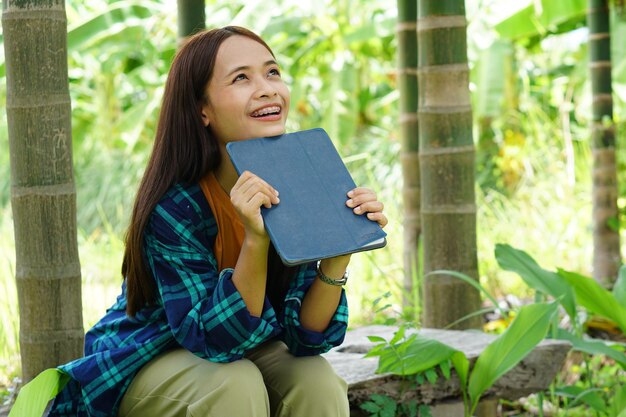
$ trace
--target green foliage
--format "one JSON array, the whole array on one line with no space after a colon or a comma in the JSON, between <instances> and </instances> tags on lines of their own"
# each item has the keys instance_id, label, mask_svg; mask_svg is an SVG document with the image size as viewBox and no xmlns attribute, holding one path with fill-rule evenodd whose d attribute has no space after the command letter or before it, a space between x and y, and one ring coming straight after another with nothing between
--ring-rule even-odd
<instances>
[{"instance_id":1,"label":"green foliage","mask_svg":"<svg viewBox=\"0 0 626 417\"><path fill-rule=\"evenodd\" d=\"M624 368L626 359L624 353L625 347L619 344L598 340L587 340L583 337L579 309L583 308L587 310L587 314L593 313L614 321L623 329L625 308L614 294L606 290L591 278L558 268L556 274L544 270L528 255L524 252L507 246L499 246L501 267L509 267L522 275L526 282L533 286L536 291L553 296L566 308L565 302L568 298L563 296L559 289L565 283L574 290L574 315L569 312L574 333L562 328L554 329L552 336L572 343L573 349L584 353L609 357ZM568 409L583 404L602 415L617 416L624 411L621 401L622 390L618 387L614 395L603 396L605 390L593 385L594 377L590 371L587 376L589 383L585 386L575 385L561 386L554 390L553 395L562 398L569 399L564 408ZM622 291L618 287L617 294ZM513 258L517 262L510 262ZM585 359L588 368L588 359Z\"/></svg>"},{"instance_id":2,"label":"green foliage","mask_svg":"<svg viewBox=\"0 0 626 417\"><path fill-rule=\"evenodd\" d=\"M392 373L405 376L412 375L427 371L434 367L439 366L445 369L444 374L449 375L450 360L457 371L461 369L461 377L467 374L465 371L469 365L463 353L449 346L435 340L420 336L417 332L406 337L406 327L401 325L390 341L376 336L370 336L370 341L379 343L367 353L366 357L379 356L379 365L377 369L377 373ZM431 380L432 376L425 375Z\"/></svg>"},{"instance_id":3,"label":"green foliage","mask_svg":"<svg viewBox=\"0 0 626 417\"><path fill-rule=\"evenodd\" d=\"M553 328L550 336L569 341L574 350L602 357L606 356L624 367L626 359L623 345L597 340L588 340L582 337L582 327L579 309L583 308L620 323L623 307L613 294L605 290L590 278L560 269L556 273L545 270L525 252L507 245L496 245L496 258L502 268L519 273L527 284L539 293L555 298L554 302L530 304L522 307L509 327L480 354L470 373L465 354L439 342L421 337L418 333L407 335L406 327L401 326L390 341L373 335L369 339L377 344L366 356L379 356L378 372L387 372L405 376L419 374L415 379L420 383L427 381L434 384L437 377L436 368L448 378L451 364L455 368L463 389L466 416L472 415L482 395L502 376L527 356L548 333L550 327L554 325L559 303L566 310L574 327L574 333L564 328ZM622 411L620 387L614 388L615 394L607 397L604 389L595 386L590 372L588 386L574 385L560 386L552 391L553 398L568 399L564 406L567 409L583 406L607 416L618 416ZM441 274L450 275L463 280L470 280L465 275L448 271L436 271ZM614 293L620 294L620 283ZM487 293L477 282L480 290Z\"/></svg>"},{"instance_id":4,"label":"green foliage","mask_svg":"<svg viewBox=\"0 0 626 417\"><path fill-rule=\"evenodd\" d=\"M563 397L570 398L572 401L568 403L568 408L573 407L582 403L586 404L596 411L602 412L606 412L606 406L603 400L599 394L601 390L596 388L588 389L584 389L581 387L574 385L569 386L565 386L557 388L554 393L555 395Z\"/></svg>"},{"instance_id":5,"label":"green foliage","mask_svg":"<svg viewBox=\"0 0 626 417\"><path fill-rule=\"evenodd\" d=\"M471 416L478 404L481 397L499 378L525 358L539 342L545 338L558 305L554 303L548 304L533 304L522 307L509 328L495 340L480 354L470 374L468 360L464 353L438 341L421 336L416 332L406 338L406 328L401 326L390 341L374 336L369 340L380 343L370 350L366 356L379 356L378 373L391 373L404 376L423 373L431 384L436 381L435 367L440 367L443 374L449 377L450 362L455 369L459 378L465 404L465 416Z\"/></svg>"},{"instance_id":6,"label":"green foliage","mask_svg":"<svg viewBox=\"0 0 626 417\"><path fill-rule=\"evenodd\" d=\"M397 403L391 398L387 396L376 394L372 394L370 397L370 401L365 402L359 406L365 411L369 412L372 417L396 417Z\"/></svg>"},{"instance_id":7,"label":"green foliage","mask_svg":"<svg viewBox=\"0 0 626 417\"><path fill-rule=\"evenodd\" d=\"M374 394L370 394L370 400L365 402L360 405L361 409L369 413L370 417L432 417L429 406L424 404L418 405L416 401L414 400L404 403L397 404L394 399L386 395Z\"/></svg>"}]
</instances>

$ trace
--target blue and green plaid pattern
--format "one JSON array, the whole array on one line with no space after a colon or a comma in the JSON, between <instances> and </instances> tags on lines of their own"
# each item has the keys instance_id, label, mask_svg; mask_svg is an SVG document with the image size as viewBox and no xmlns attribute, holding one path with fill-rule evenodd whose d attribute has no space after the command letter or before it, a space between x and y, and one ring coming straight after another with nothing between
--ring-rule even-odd
<instances>
[{"instance_id":1,"label":"blue and green plaid pattern","mask_svg":"<svg viewBox=\"0 0 626 417\"><path fill-rule=\"evenodd\" d=\"M246 351L272 338L278 338L284 341L295 356L322 354L342 342L346 332L348 316L346 297L342 292L341 302L327 331L320 333L304 329L299 323L299 313L303 297L316 276L315 263L300 266L288 289L281 315L277 315L266 296L261 317L252 317L232 282L232 268L218 272L212 249L217 232L217 225L201 189L196 185L186 187L178 185L167 193L154 210L145 232L145 257L157 283L159 295L158 304L145 307L133 318L126 316L125 284L115 303L98 323L86 333L84 357L59 367L73 378L57 398L49 416L80 416L105 417L115 416L120 402L134 375L149 361L162 352L180 345L198 356L214 362L231 362L242 358Z\"/></svg>"}]
</instances>

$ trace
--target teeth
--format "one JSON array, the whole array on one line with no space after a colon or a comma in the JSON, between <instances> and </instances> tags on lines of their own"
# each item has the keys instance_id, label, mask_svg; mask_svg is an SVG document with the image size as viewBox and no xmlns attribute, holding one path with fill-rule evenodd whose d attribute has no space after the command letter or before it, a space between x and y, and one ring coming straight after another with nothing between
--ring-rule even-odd
<instances>
[{"instance_id":1,"label":"teeth","mask_svg":"<svg viewBox=\"0 0 626 417\"><path fill-rule=\"evenodd\" d=\"M252 113L251 116L256 117L258 117L272 113L276 113L280 112L280 107L276 106L271 106L273 107L267 107L260 110L258 110Z\"/></svg>"}]
</instances>

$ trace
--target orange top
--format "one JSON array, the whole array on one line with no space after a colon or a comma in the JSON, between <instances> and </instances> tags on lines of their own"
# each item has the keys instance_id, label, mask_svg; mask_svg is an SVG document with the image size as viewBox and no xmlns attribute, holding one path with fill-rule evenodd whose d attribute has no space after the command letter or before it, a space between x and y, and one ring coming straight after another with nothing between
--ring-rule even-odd
<instances>
[{"instance_id":1,"label":"orange top","mask_svg":"<svg viewBox=\"0 0 626 417\"><path fill-rule=\"evenodd\" d=\"M245 234L243 225L231 201L229 196L219 183L212 172L200 180L199 184L209 204L217 224L218 231L213 249L218 266L218 270L220 271L226 268L234 268L239 256Z\"/></svg>"}]
</instances>

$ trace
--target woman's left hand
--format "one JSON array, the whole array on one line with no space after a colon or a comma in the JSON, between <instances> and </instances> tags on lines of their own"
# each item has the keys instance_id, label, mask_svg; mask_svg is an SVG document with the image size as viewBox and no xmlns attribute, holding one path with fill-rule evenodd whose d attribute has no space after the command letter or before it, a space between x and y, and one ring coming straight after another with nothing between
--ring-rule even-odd
<instances>
[{"instance_id":1,"label":"woman's left hand","mask_svg":"<svg viewBox=\"0 0 626 417\"><path fill-rule=\"evenodd\" d=\"M381 227L385 227L389 221L383 212L384 206L382 202L378 201L377 197L375 192L367 188L362 187L358 187L350 191L346 194L349 198L346 202L347 206L353 209L353 212L358 215L366 214L367 218L372 221L376 221Z\"/></svg>"},{"instance_id":2,"label":"woman's left hand","mask_svg":"<svg viewBox=\"0 0 626 417\"><path fill-rule=\"evenodd\" d=\"M383 203L378 200L375 192L367 188L359 187L347 192L348 199L345 204L352 209L356 215L366 215L369 220L377 222L381 227L385 227L389 221L383 212L384 207ZM334 278L340 278L345 272L350 261L351 255L349 254L321 260L320 267L324 274Z\"/></svg>"}]
</instances>

